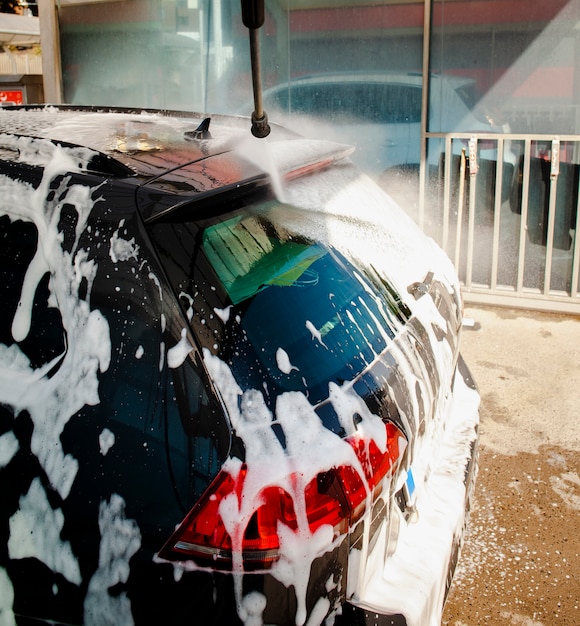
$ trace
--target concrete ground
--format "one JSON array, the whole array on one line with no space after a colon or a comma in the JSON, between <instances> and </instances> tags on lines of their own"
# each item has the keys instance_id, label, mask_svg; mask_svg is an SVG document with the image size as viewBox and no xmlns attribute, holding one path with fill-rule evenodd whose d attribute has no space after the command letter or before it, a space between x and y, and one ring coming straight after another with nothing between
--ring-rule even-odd
<instances>
[{"instance_id":1,"label":"concrete ground","mask_svg":"<svg viewBox=\"0 0 580 626\"><path fill-rule=\"evenodd\" d=\"M478 385L482 399L480 469L468 533L455 579L441 623L448 626L500 626L510 625L535 626L578 626L580 622L580 317L575 317L498 308L466 307L465 316L474 322L472 328L463 328L462 351Z\"/></svg>"}]
</instances>

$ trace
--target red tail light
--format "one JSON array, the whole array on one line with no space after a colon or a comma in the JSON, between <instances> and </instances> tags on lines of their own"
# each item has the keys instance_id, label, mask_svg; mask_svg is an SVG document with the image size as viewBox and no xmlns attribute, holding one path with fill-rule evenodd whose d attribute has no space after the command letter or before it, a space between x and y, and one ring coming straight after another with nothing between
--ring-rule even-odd
<instances>
[{"instance_id":1,"label":"red tail light","mask_svg":"<svg viewBox=\"0 0 580 626\"><path fill-rule=\"evenodd\" d=\"M300 525L296 510L301 510L302 502L296 508L295 499L302 498L308 524L307 532L313 533L323 525L331 525L335 537L347 532L351 524L363 514L368 497L380 488L382 479L397 467L406 446L406 441L401 431L389 422L385 426L387 437L386 450L382 452L373 440L366 440L356 434L347 438L362 466L364 475L356 467L344 465L321 472L302 489L299 474L289 476L286 485L294 495L280 485L269 484L264 476L264 486L255 498L245 491L248 468L242 464L236 476L222 470L159 553L159 557L170 560L183 560L192 559L211 562L214 567L231 568L233 550L241 550L245 569L266 567L279 558L280 544L277 525L283 524L296 533ZM239 510L247 496L253 500L249 518L242 515L232 523L231 515L223 516L226 499L233 498ZM227 530L228 523L237 542Z\"/></svg>"}]
</instances>

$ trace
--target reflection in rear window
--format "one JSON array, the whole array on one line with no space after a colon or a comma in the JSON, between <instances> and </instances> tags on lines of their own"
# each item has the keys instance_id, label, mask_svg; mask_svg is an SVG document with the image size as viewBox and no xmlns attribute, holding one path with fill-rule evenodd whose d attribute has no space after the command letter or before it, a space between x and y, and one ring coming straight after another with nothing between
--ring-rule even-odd
<instances>
[{"instance_id":1,"label":"reflection in rear window","mask_svg":"<svg viewBox=\"0 0 580 626\"><path fill-rule=\"evenodd\" d=\"M263 215L233 218L204 230L203 250L236 309L238 322L231 325L227 350L244 357L231 362L237 380L253 388L261 388L265 379L279 392L291 390L307 391L313 401L323 400L327 395L329 381L341 382L353 379L384 350L393 332L385 306L354 267L335 251L277 227Z\"/></svg>"},{"instance_id":2,"label":"reflection in rear window","mask_svg":"<svg viewBox=\"0 0 580 626\"><path fill-rule=\"evenodd\" d=\"M371 267L358 266L330 247L288 230L275 219L271 209L281 207L275 201L201 225L192 223L152 225L153 240L168 254L161 254L176 292L188 294L188 318L201 345L229 364L241 388L265 389L268 403L273 403L280 393L291 390L305 392L313 403L327 399L329 382L341 383L354 379L385 349L405 318L392 288L378 277ZM175 256L178 250L183 251L183 257Z\"/></svg>"},{"instance_id":3,"label":"reflection in rear window","mask_svg":"<svg viewBox=\"0 0 580 626\"><path fill-rule=\"evenodd\" d=\"M268 286L292 286L309 276L309 266L325 253L321 250L303 241L288 239L283 242L276 236L269 236L263 223L255 219L234 218L208 228L204 232L204 251L233 304L237 304L253 296Z\"/></svg>"}]
</instances>

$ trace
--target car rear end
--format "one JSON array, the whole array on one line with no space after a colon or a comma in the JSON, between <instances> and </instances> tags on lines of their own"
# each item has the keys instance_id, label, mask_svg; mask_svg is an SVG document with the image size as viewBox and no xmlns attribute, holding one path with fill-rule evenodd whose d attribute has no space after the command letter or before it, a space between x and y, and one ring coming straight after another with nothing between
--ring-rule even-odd
<instances>
[{"instance_id":1,"label":"car rear end","mask_svg":"<svg viewBox=\"0 0 580 626\"><path fill-rule=\"evenodd\" d=\"M109 321L112 359L108 375L101 371L100 403L70 418L79 428L62 436L77 454L81 469L61 504L73 551L83 570L73 605L83 606L87 623L120 607L138 624L153 618L180 625L198 617L206 623L322 624L379 623L438 624L460 545L476 469L478 395L459 353L462 313L459 285L449 260L384 193L350 164L346 147L299 140L280 130L248 150L234 121L195 133L191 121L144 115L62 116L47 110L42 135L57 143L73 133L119 166L105 177L103 198L119 184L126 213L102 210L81 240L92 255L103 244L90 304ZM118 441L129 442L112 471L99 456L90 462L82 446L82 430L101 428L113 414ZM104 491L111 496L99 510L100 553L81 557L75 550L90 551L97 518L86 521L84 540L73 532L85 496L95 510ZM105 289L126 265L121 291L131 293L148 285L141 302L131 299L126 309ZM103 542L125 536L128 546L114 548L108 566ZM277 186L257 162L256 153L281 174ZM32 614L58 621L63 612L38 607ZM119 392L119 382L127 377L138 404ZM104 457L110 460L123 449L116 443ZM152 339L146 345L137 328Z\"/></svg>"},{"instance_id":2,"label":"car rear end","mask_svg":"<svg viewBox=\"0 0 580 626\"><path fill-rule=\"evenodd\" d=\"M246 586L253 580L272 580L251 594L265 623L320 623L327 618L346 623L376 613L411 624L437 623L457 557L476 467L478 395L459 353L462 314L459 290L450 262L378 188L344 160L329 167L330 154L311 159L307 175L298 175L292 142L269 145L272 158L286 174L281 198L263 187L235 191L236 206L228 211L200 210L187 202L161 213L149 204L148 228L176 293L180 293L194 338L202 345L204 361L232 424L235 445L222 470L159 553L159 559L183 569L209 567L232 573L239 616L246 616ZM280 596L266 590L281 585L290 592ZM179 241L185 252L181 259L173 254Z\"/></svg>"}]
</instances>

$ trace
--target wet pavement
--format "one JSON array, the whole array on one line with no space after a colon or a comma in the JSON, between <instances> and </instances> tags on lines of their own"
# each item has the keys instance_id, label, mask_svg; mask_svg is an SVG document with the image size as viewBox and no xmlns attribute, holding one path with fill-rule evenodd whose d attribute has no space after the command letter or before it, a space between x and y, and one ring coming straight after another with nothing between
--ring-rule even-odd
<instances>
[{"instance_id":1,"label":"wet pavement","mask_svg":"<svg viewBox=\"0 0 580 626\"><path fill-rule=\"evenodd\" d=\"M462 352L476 380L482 397L480 470L468 532L457 573L445 610L442 623L449 626L509 625L538 626L578 626L580 619L580 317L484 307L466 307L465 315L474 325L463 329Z\"/></svg>"}]
</instances>

